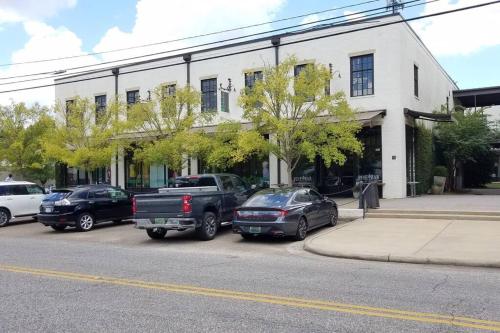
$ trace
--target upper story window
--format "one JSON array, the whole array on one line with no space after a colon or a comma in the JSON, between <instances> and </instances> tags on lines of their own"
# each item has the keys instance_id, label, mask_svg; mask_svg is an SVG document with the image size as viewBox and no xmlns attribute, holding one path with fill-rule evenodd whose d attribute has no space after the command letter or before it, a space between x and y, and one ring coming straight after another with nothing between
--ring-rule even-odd
<instances>
[{"instance_id":1,"label":"upper story window","mask_svg":"<svg viewBox=\"0 0 500 333\"><path fill-rule=\"evenodd\" d=\"M132 91L127 91L126 95L127 97L127 105L131 105L136 103L140 101L140 99L139 90L130 90Z\"/></svg>"},{"instance_id":2,"label":"upper story window","mask_svg":"<svg viewBox=\"0 0 500 333\"><path fill-rule=\"evenodd\" d=\"M165 85L164 88L163 92L163 96L175 96L176 94L176 84L168 84L170 85Z\"/></svg>"},{"instance_id":3,"label":"upper story window","mask_svg":"<svg viewBox=\"0 0 500 333\"><path fill-rule=\"evenodd\" d=\"M106 107L106 95L98 95L100 96L95 96L95 115L96 123L100 122L99 121L105 113Z\"/></svg>"},{"instance_id":4,"label":"upper story window","mask_svg":"<svg viewBox=\"0 0 500 333\"><path fill-rule=\"evenodd\" d=\"M419 97L419 69L417 65L414 65L414 93L415 97Z\"/></svg>"},{"instance_id":5,"label":"upper story window","mask_svg":"<svg viewBox=\"0 0 500 333\"><path fill-rule=\"evenodd\" d=\"M212 111L217 111L217 78L212 78L214 79L209 79L201 80L201 112Z\"/></svg>"},{"instance_id":6,"label":"upper story window","mask_svg":"<svg viewBox=\"0 0 500 333\"><path fill-rule=\"evenodd\" d=\"M262 80L263 78L263 72L261 71L253 71L255 72L251 72L245 73L245 88L248 89L253 89L253 88L258 80Z\"/></svg>"},{"instance_id":7,"label":"upper story window","mask_svg":"<svg viewBox=\"0 0 500 333\"><path fill-rule=\"evenodd\" d=\"M374 59L373 54L369 54L361 56L351 57L351 97L370 95L374 95Z\"/></svg>"},{"instance_id":8,"label":"upper story window","mask_svg":"<svg viewBox=\"0 0 500 333\"><path fill-rule=\"evenodd\" d=\"M74 106L74 100L66 100L65 107L66 120L66 124L69 125L69 122L70 116Z\"/></svg>"},{"instance_id":9,"label":"upper story window","mask_svg":"<svg viewBox=\"0 0 500 333\"><path fill-rule=\"evenodd\" d=\"M299 64L294 67L294 75L295 77L299 76L301 72L305 70L309 64ZM314 96L311 96L307 97L306 101L311 102L314 100Z\"/></svg>"}]
</instances>

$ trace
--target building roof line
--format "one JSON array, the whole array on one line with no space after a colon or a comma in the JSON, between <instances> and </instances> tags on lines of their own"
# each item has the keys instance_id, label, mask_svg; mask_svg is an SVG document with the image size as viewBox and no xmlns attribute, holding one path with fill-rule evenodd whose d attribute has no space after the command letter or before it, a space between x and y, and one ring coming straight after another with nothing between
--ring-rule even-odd
<instances>
[{"instance_id":1,"label":"building roof line","mask_svg":"<svg viewBox=\"0 0 500 333\"><path fill-rule=\"evenodd\" d=\"M324 24L320 26L313 27L306 29L302 29L298 31L286 32L279 34L241 41L242 42L231 43L213 47L185 52L181 52L167 56L139 61L128 63L122 65L110 66L104 68L92 70L82 73L65 76L55 79L55 81L59 81L81 76L108 71L114 68L119 68L121 69L156 62L178 58L186 54L194 55L236 47L267 41L271 41L274 39L301 35L313 32L322 31L328 29L366 23L375 22L380 19L390 18L388 17L402 16L399 14L395 14L391 13L391 14L382 15L348 22L338 23Z\"/></svg>"}]
</instances>

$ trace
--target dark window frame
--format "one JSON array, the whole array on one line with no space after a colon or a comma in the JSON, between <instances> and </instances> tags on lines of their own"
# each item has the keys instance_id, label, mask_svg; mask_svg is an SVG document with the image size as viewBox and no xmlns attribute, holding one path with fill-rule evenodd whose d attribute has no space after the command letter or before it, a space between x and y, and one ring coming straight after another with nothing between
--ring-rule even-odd
<instances>
[{"instance_id":1,"label":"dark window frame","mask_svg":"<svg viewBox=\"0 0 500 333\"><path fill-rule=\"evenodd\" d=\"M105 111L107 106L107 98L106 94L102 94L104 95L96 95L95 98L95 120L96 124L98 124L100 119L101 119L102 115Z\"/></svg>"},{"instance_id":2,"label":"dark window frame","mask_svg":"<svg viewBox=\"0 0 500 333\"><path fill-rule=\"evenodd\" d=\"M138 103L140 100L140 90L130 90L126 92L126 101L128 106L131 105Z\"/></svg>"},{"instance_id":3,"label":"dark window frame","mask_svg":"<svg viewBox=\"0 0 500 333\"><path fill-rule=\"evenodd\" d=\"M204 79L200 81L201 89L201 112L217 112L217 102L218 104L217 97L217 78L211 78L207 79Z\"/></svg>"},{"instance_id":4,"label":"dark window frame","mask_svg":"<svg viewBox=\"0 0 500 333\"><path fill-rule=\"evenodd\" d=\"M302 64L298 64L294 66L294 78L295 78L300 75L300 73L306 69L308 65L315 65L312 63L304 63ZM311 102L315 100L314 96L310 96L306 98L306 102Z\"/></svg>"},{"instance_id":5,"label":"dark window frame","mask_svg":"<svg viewBox=\"0 0 500 333\"><path fill-rule=\"evenodd\" d=\"M414 77L413 82L414 80L414 96L418 98L419 96L419 68L415 63L413 69L414 69L413 73Z\"/></svg>"},{"instance_id":6,"label":"dark window frame","mask_svg":"<svg viewBox=\"0 0 500 333\"><path fill-rule=\"evenodd\" d=\"M163 97L168 97L166 96L175 97L176 95L176 84L167 84L163 86L163 92L162 90Z\"/></svg>"},{"instance_id":7,"label":"dark window frame","mask_svg":"<svg viewBox=\"0 0 500 333\"><path fill-rule=\"evenodd\" d=\"M245 89L253 89L253 88L255 84L258 80L263 80L263 71L259 70L255 70L257 71L247 72L244 75L245 85Z\"/></svg>"},{"instance_id":8,"label":"dark window frame","mask_svg":"<svg viewBox=\"0 0 500 333\"><path fill-rule=\"evenodd\" d=\"M350 57L350 97L370 96L375 94L375 90L374 59L374 54L372 53L362 55ZM372 82L371 93L369 87L370 77ZM356 79L356 89L354 89L354 79ZM366 76L366 86L364 80ZM361 83L357 82L361 79ZM361 63L357 64L358 60Z\"/></svg>"}]
</instances>

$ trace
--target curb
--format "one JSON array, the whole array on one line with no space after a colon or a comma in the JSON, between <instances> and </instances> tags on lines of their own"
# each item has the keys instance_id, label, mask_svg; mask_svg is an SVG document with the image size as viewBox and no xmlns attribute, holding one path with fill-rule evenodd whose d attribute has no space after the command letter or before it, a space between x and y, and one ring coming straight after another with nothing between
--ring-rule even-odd
<instances>
[{"instance_id":1,"label":"curb","mask_svg":"<svg viewBox=\"0 0 500 333\"><path fill-rule=\"evenodd\" d=\"M317 236L309 240L304 243L304 250L305 250L311 253L323 256L338 258L370 261L402 263L419 264L446 265L457 266L472 267L495 268L500 268L500 261L477 261L462 259L427 257L418 257L400 256L387 254L381 255L366 254L344 253L340 251L327 250L311 246L311 243ZM334 229L330 232L336 231Z\"/></svg>"}]
</instances>

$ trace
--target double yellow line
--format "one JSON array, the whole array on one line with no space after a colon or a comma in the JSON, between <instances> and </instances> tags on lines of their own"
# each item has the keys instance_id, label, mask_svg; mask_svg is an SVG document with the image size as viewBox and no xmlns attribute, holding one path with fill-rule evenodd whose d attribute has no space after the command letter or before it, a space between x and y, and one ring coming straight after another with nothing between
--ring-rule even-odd
<instances>
[{"instance_id":1,"label":"double yellow line","mask_svg":"<svg viewBox=\"0 0 500 333\"><path fill-rule=\"evenodd\" d=\"M338 312L358 315L420 322L434 324L440 324L449 326L470 328L500 332L500 321L483 320L467 317L454 316L429 313L408 311L393 309L318 300L276 296L272 295L207 288L185 285L152 282L117 278L59 271L39 269L0 264L0 271L18 273L83 282L107 284L177 293L254 302L309 309Z\"/></svg>"}]
</instances>

